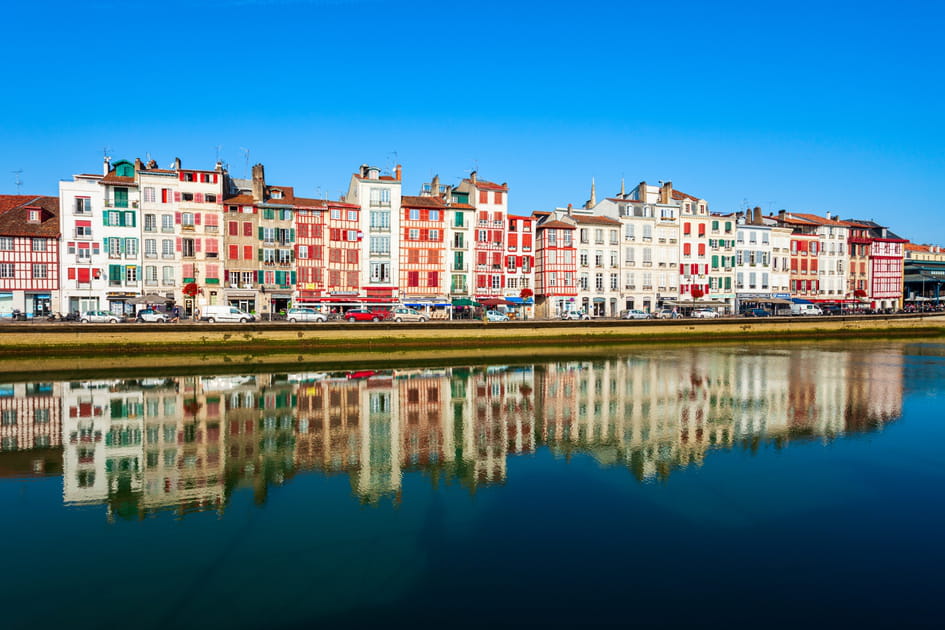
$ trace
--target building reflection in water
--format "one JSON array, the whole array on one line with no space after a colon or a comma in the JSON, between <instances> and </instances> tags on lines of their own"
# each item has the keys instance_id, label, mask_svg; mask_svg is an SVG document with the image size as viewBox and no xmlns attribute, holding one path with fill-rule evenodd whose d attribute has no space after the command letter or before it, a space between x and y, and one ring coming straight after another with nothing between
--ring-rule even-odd
<instances>
[{"instance_id":1,"label":"building reflection in water","mask_svg":"<svg viewBox=\"0 0 945 630\"><path fill-rule=\"evenodd\" d=\"M873 430L901 415L903 350L895 345L881 350L839 351L792 348L762 352L706 348L635 354L596 361L565 361L535 365L350 372L179 377L1 385L0 471L4 476L62 475L64 500L70 504L103 504L110 518L141 518L159 511L223 510L233 490L251 487L257 503L265 503L268 489L305 470L348 477L354 495L369 504L387 497L400 502L404 474L423 473L434 483L456 483L470 489L506 481L508 457L546 447L563 458L584 453L606 466L625 466L638 480L665 479L677 468L702 464L709 450L734 447L754 449L766 441L781 444L802 437L832 438L844 433Z\"/></svg>"}]
</instances>

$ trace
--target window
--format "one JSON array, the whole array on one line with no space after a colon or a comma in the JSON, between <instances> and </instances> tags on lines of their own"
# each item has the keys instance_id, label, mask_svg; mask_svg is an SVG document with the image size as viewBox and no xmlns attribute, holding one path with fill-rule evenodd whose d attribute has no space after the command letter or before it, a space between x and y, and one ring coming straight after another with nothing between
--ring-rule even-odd
<instances>
[{"instance_id":1,"label":"window","mask_svg":"<svg viewBox=\"0 0 945 630\"><path fill-rule=\"evenodd\" d=\"M0 237L0 250L7 251L12 251L14 242L12 237Z\"/></svg>"},{"instance_id":2,"label":"window","mask_svg":"<svg viewBox=\"0 0 945 630\"><path fill-rule=\"evenodd\" d=\"M409 209L408 212L408 219L411 220L419 220L420 218L420 210L418 209Z\"/></svg>"},{"instance_id":3,"label":"window","mask_svg":"<svg viewBox=\"0 0 945 630\"><path fill-rule=\"evenodd\" d=\"M429 229L428 240L431 241L440 241L440 231L437 229Z\"/></svg>"},{"instance_id":4,"label":"window","mask_svg":"<svg viewBox=\"0 0 945 630\"><path fill-rule=\"evenodd\" d=\"M370 213L370 225L371 229L378 230L376 229L386 230L390 229L390 211L372 211Z\"/></svg>"},{"instance_id":5,"label":"window","mask_svg":"<svg viewBox=\"0 0 945 630\"><path fill-rule=\"evenodd\" d=\"M419 229L410 229L408 235L408 240L410 240L414 241L419 240L419 236L420 232Z\"/></svg>"},{"instance_id":6,"label":"window","mask_svg":"<svg viewBox=\"0 0 945 630\"><path fill-rule=\"evenodd\" d=\"M35 279L45 279L48 277L47 273L47 264L32 264L32 277Z\"/></svg>"},{"instance_id":7,"label":"window","mask_svg":"<svg viewBox=\"0 0 945 630\"><path fill-rule=\"evenodd\" d=\"M0 278L14 278L14 265L11 263L0 263Z\"/></svg>"},{"instance_id":8,"label":"window","mask_svg":"<svg viewBox=\"0 0 945 630\"><path fill-rule=\"evenodd\" d=\"M391 203L390 198L390 190L385 188L371 188L369 192L369 203L370 207L390 207Z\"/></svg>"},{"instance_id":9,"label":"window","mask_svg":"<svg viewBox=\"0 0 945 630\"><path fill-rule=\"evenodd\" d=\"M125 274L126 284L133 284L137 282L137 277L138 269L136 265L130 265L125 268Z\"/></svg>"},{"instance_id":10,"label":"window","mask_svg":"<svg viewBox=\"0 0 945 630\"><path fill-rule=\"evenodd\" d=\"M181 239L181 251L183 257L195 257L195 243L194 239L186 238Z\"/></svg>"},{"instance_id":11,"label":"window","mask_svg":"<svg viewBox=\"0 0 945 630\"><path fill-rule=\"evenodd\" d=\"M174 232L174 216L167 214L169 215L161 215L161 231L165 233L170 233Z\"/></svg>"},{"instance_id":12,"label":"window","mask_svg":"<svg viewBox=\"0 0 945 630\"><path fill-rule=\"evenodd\" d=\"M390 237L386 236L372 236L369 241L370 249L370 253L374 255L390 255Z\"/></svg>"},{"instance_id":13,"label":"window","mask_svg":"<svg viewBox=\"0 0 945 630\"><path fill-rule=\"evenodd\" d=\"M31 241L31 247L32 251L37 252L43 252L47 251L47 239L43 238L32 238Z\"/></svg>"},{"instance_id":14,"label":"window","mask_svg":"<svg viewBox=\"0 0 945 630\"><path fill-rule=\"evenodd\" d=\"M144 214L144 225L143 230L146 232L153 232L157 231L157 219L156 215L152 214Z\"/></svg>"},{"instance_id":15,"label":"window","mask_svg":"<svg viewBox=\"0 0 945 630\"><path fill-rule=\"evenodd\" d=\"M91 199L87 197L75 197L74 214L91 214Z\"/></svg>"},{"instance_id":16,"label":"window","mask_svg":"<svg viewBox=\"0 0 945 630\"><path fill-rule=\"evenodd\" d=\"M347 213L347 220L350 221L357 221L358 219L358 214L356 210L348 210Z\"/></svg>"},{"instance_id":17,"label":"window","mask_svg":"<svg viewBox=\"0 0 945 630\"><path fill-rule=\"evenodd\" d=\"M440 211L438 210L429 210L429 220L432 221L439 221L440 219Z\"/></svg>"}]
</instances>

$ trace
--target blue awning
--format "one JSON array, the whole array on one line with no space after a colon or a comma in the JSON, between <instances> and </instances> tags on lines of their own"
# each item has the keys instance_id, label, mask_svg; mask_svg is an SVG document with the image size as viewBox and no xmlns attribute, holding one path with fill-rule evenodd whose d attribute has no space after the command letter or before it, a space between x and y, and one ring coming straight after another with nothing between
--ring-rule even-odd
<instances>
[{"instance_id":1,"label":"blue awning","mask_svg":"<svg viewBox=\"0 0 945 630\"><path fill-rule=\"evenodd\" d=\"M797 304L812 304L813 302L809 300L798 298L791 298L792 303Z\"/></svg>"},{"instance_id":2,"label":"blue awning","mask_svg":"<svg viewBox=\"0 0 945 630\"><path fill-rule=\"evenodd\" d=\"M522 304L529 305L533 303L532 298L525 299L518 297L505 297L504 299L509 302L517 304Z\"/></svg>"}]
</instances>

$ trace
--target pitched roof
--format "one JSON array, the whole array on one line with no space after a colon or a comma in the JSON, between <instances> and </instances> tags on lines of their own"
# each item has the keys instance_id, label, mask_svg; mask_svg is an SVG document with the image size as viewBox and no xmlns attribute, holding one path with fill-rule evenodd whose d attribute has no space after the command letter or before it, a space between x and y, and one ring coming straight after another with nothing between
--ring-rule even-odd
<instances>
[{"instance_id":1,"label":"pitched roof","mask_svg":"<svg viewBox=\"0 0 945 630\"><path fill-rule=\"evenodd\" d=\"M695 201L700 201L700 199L692 195L673 189L671 194L672 198L678 200L689 199Z\"/></svg>"},{"instance_id":2,"label":"pitched roof","mask_svg":"<svg viewBox=\"0 0 945 630\"><path fill-rule=\"evenodd\" d=\"M618 197L612 198L605 198L609 201L615 202L630 203L644 203L643 201L634 199L626 199Z\"/></svg>"},{"instance_id":3,"label":"pitched roof","mask_svg":"<svg viewBox=\"0 0 945 630\"><path fill-rule=\"evenodd\" d=\"M420 208L446 209L446 204L441 198L430 196L401 196L401 206L405 207Z\"/></svg>"},{"instance_id":4,"label":"pitched roof","mask_svg":"<svg viewBox=\"0 0 945 630\"><path fill-rule=\"evenodd\" d=\"M475 181L467 178L462 181L468 182L474 186L481 189L501 191L507 191L508 187L507 184L498 184L490 181L479 179Z\"/></svg>"},{"instance_id":5,"label":"pitched roof","mask_svg":"<svg viewBox=\"0 0 945 630\"><path fill-rule=\"evenodd\" d=\"M57 238L60 236L59 207L59 198L31 195L0 195L0 234L7 236L19 236ZM39 223L29 223L28 218L29 209L38 208L41 212Z\"/></svg>"},{"instance_id":6,"label":"pitched roof","mask_svg":"<svg viewBox=\"0 0 945 630\"><path fill-rule=\"evenodd\" d=\"M539 229L543 228L576 229L574 225L558 220L553 220L541 223L537 226Z\"/></svg>"},{"instance_id":7,"label":"pitched roof","mask_svg":"<svg viewBox=\"0 0 945 630\"><path fill-rule=\"evenodd\" d=\"M103 184L118 184L130 186L137 186L137 184L134 177L118 176L115 170L111 170L108 174L101 178L100 183Z\"/></svg>"},{"instance_id":8,"label":"pitched roof","mask_svg":"<svg viewBox=\"0 0 945 630\"><path fill-rule=\"evenodd\" d=\"M812 214L804 213L789 213L795 218L799 218L805 220L809 223L820 225L844 227L848 227L846 223L842 221L827 218Z\"/></svg>"},{"instance_id":9,"label":"pitched roof","mask_svg":"<svg viewBox=\"0 0 945 630\"><path fill-rule=\"evenodd\" d=\"M620 221L608 217L581 215L575 214L570 217L578 223L585 224L604 225L613 226L617 226L621 225Z\"/></svg>"}]
</instances>

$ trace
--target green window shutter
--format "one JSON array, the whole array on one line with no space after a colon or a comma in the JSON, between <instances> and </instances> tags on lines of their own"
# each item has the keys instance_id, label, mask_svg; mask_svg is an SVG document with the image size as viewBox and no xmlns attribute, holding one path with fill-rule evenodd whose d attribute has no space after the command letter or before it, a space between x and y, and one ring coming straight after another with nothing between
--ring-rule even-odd
<instances>
[{"instance_id":1,"label":"green window shutter","mask_svg":"<svg viewBox=\"0 0 945 630\"><path fill-rule=\"evenodd\" d=\"M275 274L275 278L276 284L280 285L284 285L285 283L285 272L283 271L276 271Z\"/></svg>"},{"instance_id":2,"label":"green window shutter","mask_svg":"<svg viewBox=\"0 0 945 630\"><path fill-rule=\"evenodd\" d=\"M719 228L719 221L715 220L713 220L712 223L712 229L713 231L717 231Z\"/></svg>"},{"instance_id":3,"label":"green window shutter","mask_svg":"<svg viewBox=\"0 0 945 630\"><path fill-rule=\"evenodd\" d=\"M263 260L263 250L262 248L258 248L258 260L261 261Z\"/></svg>"},{"instance_id":4,"label":"green window shutter","mask_svg":"<svg viewBox=\"0 0 945 630\"><path fill-rule=\"evenodd\" d=\"M712 258L712 268L714 269L718 268L719 264L719 258L717 255L713 255Z\"/></svg>"},{"instance_id":5,"label":"green window shutter","mask_svg":"<svg viewBox=\"0 0 945 630\"><path fill-rule=\"evenodd\" d=\"M725 286L726 290L730 290L731 288L731 277L726 277L725 280Z\"/></svg>"},{"instance_id":6,"label":"green window shutter","mask_svg":"<svg viewBox=\"0 0 945 630\"><path fill-rule=\"evenodd\" d=\"M295 234L296 232L294 228L289 229L289 242L293 242L294 243L296 239Z\"/></svg>"},{"instance_id":7,"label":"green window shutter","mask_svg":"<svg viewBox=\"0 0 945 630\"><path fill-rule=\"evenodd\" d=\"M295 285L297 281L296 278L296 273L297 272L294 271L290 272L290 284Z\"/></svg>"},{"instance_id":8,"label":"green window shutter","mask_svg":"<svg viewBox=\"0 0 945 630\"><path fill-rule=\"evenodd\" d=\"M109 281L112 282L117 278L120 279L122 276L122 265L115 265L111 264L113 265L109 265Z\"/></svg>"},{"instance_id":9,"label":"green window shutter","mask_svg":"<svg viewBox=\"0 0 945 630\"><path fill-rule=\"evenodd\" d=\"M262 270L258 270L260 271L257 271L257 280L258 284L264 284L264 273Z\"/></svg>"},{"instance_id":10,"label":"green window shutter","mask_svg":"<svg viewBox=\"0 0 945 630\"><path fill-rule=\"evenodd\" d=\"M264 228L260 227L258 229L258 239L261 241L265 240L264 239Z\"/></svg>"}]
</instances>

